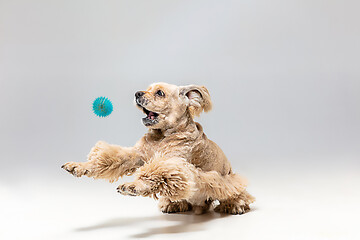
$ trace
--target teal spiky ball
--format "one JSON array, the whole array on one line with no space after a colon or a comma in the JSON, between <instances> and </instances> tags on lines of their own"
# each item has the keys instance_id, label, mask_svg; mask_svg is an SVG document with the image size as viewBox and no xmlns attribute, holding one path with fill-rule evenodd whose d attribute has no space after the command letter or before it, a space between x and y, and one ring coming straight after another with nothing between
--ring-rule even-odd
<instances>
[{"instance_id":1,"label":"teal spiky ball","mask_svg":"<svg viewBox=\"0 0 360 240\"><path fill-rule=\"evenodd\" d=\"M109 115L110 115L113 110L113 106L111 101L108 98L104 97L99 97L95 99L93 103L93 111L97 116L101 117L105 117Z\"/></svg>"}]
</instances>

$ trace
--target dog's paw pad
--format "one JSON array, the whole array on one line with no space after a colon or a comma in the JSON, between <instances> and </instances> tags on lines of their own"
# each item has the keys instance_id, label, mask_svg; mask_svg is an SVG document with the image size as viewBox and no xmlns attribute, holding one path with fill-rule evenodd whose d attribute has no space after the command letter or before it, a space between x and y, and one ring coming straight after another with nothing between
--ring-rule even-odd
<instances>
[{"instance_id":1,"label":"dog's paw pad","mask_svg":"<svg viewBox=\"0 0 360 240\"><path fill-rule=\"evenodd\" d=\"M123 195L135 196L139 195L139 193L137 189L136 188L135 184L131 183L127 183L120 185L117 189L118 192Z\"/></svg>"},{"instance_id":2,"label":"dog's paw pad","mask_svg":"<svg viewBox=\"0 0 360 240\"><path fill-rule=\"evenodd\" d=\"M62 168L73 175L77 177L80 177L84 175L86 175L90 172L88 170L82 167L80 163L70 162L69 162L65 164L60 167Z\"/></svg>"},{"instance_id":3,"label":"dog's paw pad","mask_svg":"<svg viewBox=\"0 0 360 240\"><path fill-rule=\"evenodd\" d=\"M239 204L221 204L216 207L215 207L214 211L220 213L226 213L235 215L239 215L244 213L250 209L248 205L244 204L245 205Z\"/></svg>"},{"instance_id":4,"label":"dog's paw pad","mask_svg":"<svg viewBox=\"0 0 360 240\"><path fill-rule=\"evenodd\" d=\"M120 194L132 196L148 196L154 192L150 191L150 187L146 184L141 181L135 181L137 182L125 183L123 184L118 187L117 190Z\"/></svg>"}]
</instances>

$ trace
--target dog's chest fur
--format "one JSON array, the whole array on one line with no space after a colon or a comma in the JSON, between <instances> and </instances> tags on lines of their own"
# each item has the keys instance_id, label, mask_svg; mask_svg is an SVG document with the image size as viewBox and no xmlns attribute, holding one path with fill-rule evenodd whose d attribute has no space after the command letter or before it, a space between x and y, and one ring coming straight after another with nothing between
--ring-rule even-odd
<instances>
[{"instance_id":1,"label":"dog's chest fur","mask_svg":"<svg viewBox=\"0 0 360 240\"><path fill-rule=\"evenodd\" d=\"M185 159L199 168L205 171L209 171L213 170L225 175L231 173L231 166L222 150L204 134L202 127L198 122L194 128L186 131L180 131L165 135L161 132L157 130L151 130L145 135L141 141L143 154L145 155L145 159L149 160L153 158L154 156L159 155L170 157L180 157Z\"/></svg>"}]
</instances>

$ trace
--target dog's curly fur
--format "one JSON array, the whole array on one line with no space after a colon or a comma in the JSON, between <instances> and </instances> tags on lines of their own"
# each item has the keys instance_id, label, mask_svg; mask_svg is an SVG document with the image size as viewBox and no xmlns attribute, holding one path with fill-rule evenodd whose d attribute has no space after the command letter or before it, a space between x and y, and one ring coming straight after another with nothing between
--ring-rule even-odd
<instances>
[{"instance_id":1,"label":"dog's curly fur","mask_svg":"<svg viewBox=\"0 0 360 240\"><path fill-rule=\"evenodd\" d=\"M100 141L92 148L88 156L88 161L79 163L69 162L62 166L66 170L75 176L79 177L84 175L98 179L106 179L111 182L116 181L122 176L136 174L135 182L121 184L118 188L118 192L124 195L160 197L159 208L165 213L183 212L193 210L197 215L206 212L214 200L218 200L219 204L214 210L222 213L241 214L250 209L248 205L255 200L246 190L246 181L238 175L232 172L230 164L222 150L213 142L207 138L200 124L192 119L203 111L207 112L213 108L208 90L203 86L190 85L186 86L179 86L163 83L157 83L152 85L145 91L140 91L135 94L135 104L147 115L142 121L149 129L148 133L137 142L135 146L128 148L110 144Z\"/></svg>"}]
</instances>

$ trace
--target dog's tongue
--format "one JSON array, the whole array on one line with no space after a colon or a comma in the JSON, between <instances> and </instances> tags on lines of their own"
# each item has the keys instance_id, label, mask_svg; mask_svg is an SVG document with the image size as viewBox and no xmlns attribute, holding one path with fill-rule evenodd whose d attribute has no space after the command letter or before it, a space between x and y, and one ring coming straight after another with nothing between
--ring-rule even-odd
<instances>
[{"instance_id":1,"label":"dog's tongue","mask_svg":"<svg viewBox=\"0 0 360 240\"><path fill-rule=\"evenodd\" d=\"M149 112L148 117L153 120L155 116L154 113L155 112Z\"/></svg>"}]
</instances>

